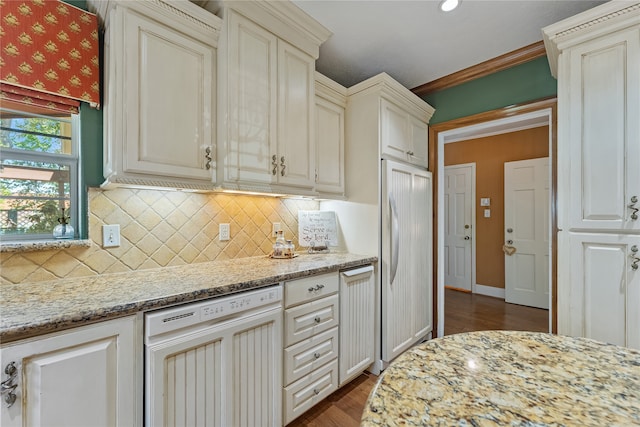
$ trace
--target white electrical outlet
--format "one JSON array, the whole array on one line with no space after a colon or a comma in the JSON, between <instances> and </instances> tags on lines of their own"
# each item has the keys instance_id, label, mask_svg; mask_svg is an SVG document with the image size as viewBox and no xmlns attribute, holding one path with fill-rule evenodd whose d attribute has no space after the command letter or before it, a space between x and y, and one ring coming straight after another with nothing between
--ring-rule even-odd
<instances>
[{"instance_id":1,"label":"white electrical outlet","mask_svg":"<svg viewBox=\"0 0 640 427\"><path fill-rule=\"evenodd\" d=\"M219 241L226 241L230 240L230 224L226 223L222 223L220 224L219 225Z\"/></svg>"},{"instance_id":2,"label":"white electrical outlet","mask_svg":"<svg viewBox=\"0 0 640 427\"><path fill-rule=\"evenodd\" d=\"M114 225L103 225L102 229L103 233L103 248L116 247L120 247L120 227L119 223Z\"/></svg>"},{"instance_id":3,"label":"white electrical outlet","mask_svg":"<svg viewBox=\"0 0 640 427\"><path fill-rule=\"evenodd\" d=\"M484 212L484 217L487 218L491 217L491 213L490 209L485 209Z\"/></svg>"},{"instance_id":4,"label":"white electrical outlet","mask_svg":"<svg viewBox=\"0 0 640 427\"><path fill-rule=\"evenodd\" d=\"M281 223L279 222L276 222L272 223L272 236L275 237L276 237L276 233L282 229L281 227Z\"/></svg>"}]
</instances>

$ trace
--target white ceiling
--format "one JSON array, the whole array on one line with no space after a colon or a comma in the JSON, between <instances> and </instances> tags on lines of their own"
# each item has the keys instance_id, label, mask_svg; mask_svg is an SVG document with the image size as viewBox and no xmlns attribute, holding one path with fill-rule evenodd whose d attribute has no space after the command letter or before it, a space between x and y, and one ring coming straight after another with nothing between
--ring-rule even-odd
<instances>
[{"instance_id":1,"label":"white ceiling","mask_svg":"<svg viewBox=\"0 0 640 427\"><path fill-rule=\"evenodd\" d=\"M383 71L388 73L406 87L412 88L536 42L542 40L541 28L596 6L605 1L571 0L461 0L460 6L452 12L445 13L438 10L439 0L293 0L297 5L334 33L321 47L316 70L347 87Z\"/></svg>"}]
</instances>

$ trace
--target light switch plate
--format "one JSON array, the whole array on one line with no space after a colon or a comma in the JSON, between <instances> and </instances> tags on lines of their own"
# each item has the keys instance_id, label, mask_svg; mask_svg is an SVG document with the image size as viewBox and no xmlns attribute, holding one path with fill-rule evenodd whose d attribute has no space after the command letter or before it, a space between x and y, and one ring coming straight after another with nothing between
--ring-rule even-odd
<instances>
[{"instance_id":1,"label":"light switch plate","mask_svg":"<svg viewBox=\"0 0 640 427\"><path fill-rule=\"evenodd\" d=\"M226 241L230 240L230 224L226 223L222 223L220 224L219 225L219 241Z\"/></svg>"},{"instance_id":2,"label":"light switch plate","mask_svg":"<svg viewBox=\"0 0 640 427\"><path fill-rule=\"evenodd\" d=\"M116 247L120 246L120 224L115 224L113 225L103 225L102 229L103 239L103 248Z\"/></svg>"},{"instance_id":3,"label":"light switch plate","mask_svg":"<svg viewBox=\"0 0 640 427\"><path fill-rule=\"evenodd\" d=\"M480 201L480 206L490 206L490 198L481 198Z\"/></svg>"}]
</instances>

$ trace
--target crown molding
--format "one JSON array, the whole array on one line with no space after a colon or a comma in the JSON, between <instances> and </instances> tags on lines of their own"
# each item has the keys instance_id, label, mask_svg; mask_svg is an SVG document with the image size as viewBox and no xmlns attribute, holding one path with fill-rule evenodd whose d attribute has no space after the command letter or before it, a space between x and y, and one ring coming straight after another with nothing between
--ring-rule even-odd
<instances>
[{"instance_id":1,"label":"crown molding","mask_svg":"<svg viewBox=\"0 0 640 427\"><path fill-rule=\"evenodd\" d=\"M411 89L412 92L421 97L431 93L459 85L475 79L489 75L535 59L546 55L544 43L540 41L529 45L486 61L432 81Z\"/></svg>"}]
</instances>

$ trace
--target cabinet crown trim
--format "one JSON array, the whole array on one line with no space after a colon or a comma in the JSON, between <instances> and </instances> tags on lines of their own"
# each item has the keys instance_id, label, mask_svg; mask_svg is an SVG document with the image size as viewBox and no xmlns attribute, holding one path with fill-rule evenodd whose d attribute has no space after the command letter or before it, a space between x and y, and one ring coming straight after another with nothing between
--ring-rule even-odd
<instances>
[{"instance_id":1,"label":"cabinet crown trim","mask_svg":"<svg viewBox=\"0 0 640 427\"><path fill-rule=\"evenodd\" d=\"M347 89L347 94L349 98L348 103L351 98L355 98L377 92L383 97L387 98L395 103L405 106L411 113L428 123L436 110L419 97L391 77L387 74L383 72L351 87Z\"/></svg>"},{"instance_id":2,"label":"cabinet crown trim","mask_svg":"<svg viewBox=\"0 0 640 427\"><path fill-rule=\"evenodd\" d=\"M315 59L319 58L319 46L331 36L332 32L292 2L288 1L258 1L236 0L210 0L203 5L206 9L224 17L226 8L230 8L262 26L280 38L301 49Z\"/></svg>"},{"instance_id":3,"label":"cabinet crown trim","mask_svg":"<svg viewBox=\"0 0 640 427\"><path fill-rule=\"evenodd\" d=\"M614 0L548 26L542 29L544 43L551 70L553 76L557 78L558 58L563 50L576 44L598 37L604 33L608 33L639 24L640 14L640 1Z\"/></svg>"},{"instance_id":4,"label":"cabinet crown trim","mask_svg":"<svg viewBox=\"0 0 640 427\"><path fill-rule=\"evenodd\" d=\"M201 8L187 0L173 0L169 1L161 0L139 0L135 1L125 0L87 0L90 9L98 14L102 26L107 26L109 21L110 11L117 6L125 7L148 16L153 13L160 14L173 19L179 18L192 30L208 33L208 37L212 37L210 44L216 46L222 27L222 20L214 14Z\"/></svg>"}]
</instances>

